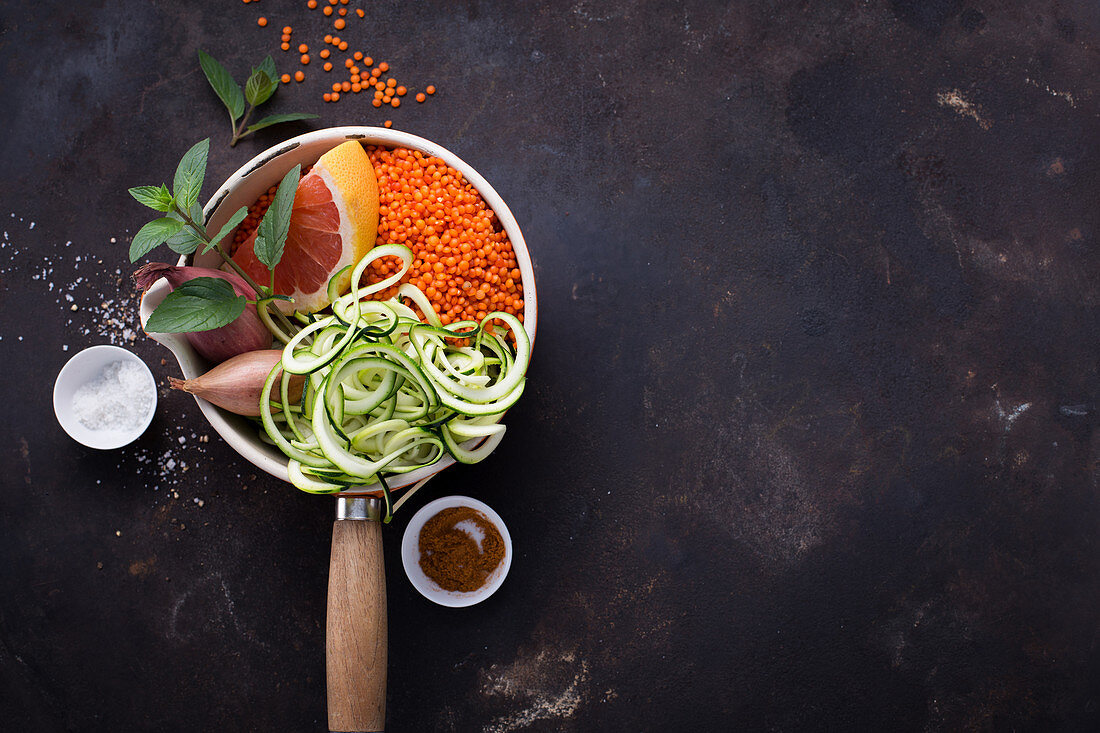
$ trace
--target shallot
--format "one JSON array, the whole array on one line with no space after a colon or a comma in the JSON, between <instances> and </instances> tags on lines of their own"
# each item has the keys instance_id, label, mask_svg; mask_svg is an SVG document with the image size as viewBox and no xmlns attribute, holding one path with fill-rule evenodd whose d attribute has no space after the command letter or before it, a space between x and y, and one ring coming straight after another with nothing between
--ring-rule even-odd
<instances>
[{"instance_id":1,"label":"shallot","mask_svg":"<svg viewBox=\"0 0 1100 733\"><path fill-rule=\"evenodd\" d=\"M193 394L235 414L254 417L260 415L261 396L265 380L280 361L283 353L282 349L266 349L240 354L229 359L196 378L183 380L173 377L169 378L170 387ZM305 380L305 375L292 375L289 385L289 399L294 402L300 400ZM281 402L279 391L280 380L276 382L271 391L271 399L275 402Z\"/></svg>"},{"instance_id":2,"label":"shallot","mask_svg":"<svg viewBox=\"0 0 1100 733\"><path fill-rule=\"evenodd\" d=\"M264 349L272 344L271 334L260 318L254 304L249 303L239 317L231 323L216 329L185 333L186 337L196 351L210 362L217 364L239 354ZM144 265L132 275L136 286L143 291L148 290L158 279L165 278L173 289L194 278L209 277L224 279L230 283L236 293L254 301L257 293L237 273L201 267L181 266L153 262Z\"/></svg>"}]
</instances>

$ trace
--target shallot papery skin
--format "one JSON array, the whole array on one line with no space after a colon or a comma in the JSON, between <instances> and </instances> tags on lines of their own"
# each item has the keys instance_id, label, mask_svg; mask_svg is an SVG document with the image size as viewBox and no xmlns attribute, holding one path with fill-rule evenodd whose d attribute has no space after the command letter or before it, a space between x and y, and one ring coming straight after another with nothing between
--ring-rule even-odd
<instances>
[{"instance_id":1,"label":"shallot papery skin","mask_svg":"<svg viewBox=\"0 0 1100 733\"><path fill-rule=\"evenodd\" d=\"M282 349L265 349L237 355L216 366L201 376L186 380L170 377L169 382L172 389L182 390L202 398L230 412L241 415L255 417L260 415L260 400L265 382L273 368L279 363L283 353ZM292 402L300 399L305 379L304 375L292 375L289 387L289 396ZM281 402L279 390L280 379L272 387L272 401Z\"/></svg>"},{"instance_id":2,"label":"shallot papery skin","mask_svg":"<svg viewBox=\"0 0 1100 733\"><path fill-rule=\"evenodd\" d=\"M220 328L185 334L194 349L209 362L217 364L239 354L264 349L272 344L272 336L257 314L256 306L250 303L236 320ZM189 266L176 266L165 263L148 263L137 270L132 276L137 288L146 291L161 278L166 279L172 289L189 280L200 277L212 277L227 280L236 293L254 301L257 293L236 273L208 268Z\"/></svg>"}]
</instances>

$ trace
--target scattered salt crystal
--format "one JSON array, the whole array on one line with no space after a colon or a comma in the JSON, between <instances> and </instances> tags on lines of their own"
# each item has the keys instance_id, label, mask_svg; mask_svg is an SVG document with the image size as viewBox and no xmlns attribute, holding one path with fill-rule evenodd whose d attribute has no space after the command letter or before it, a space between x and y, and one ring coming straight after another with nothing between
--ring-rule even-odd
<instances>
[{"instance_id":1,"label":"scattered salt crystal","mask_svg":"<svg viewBox=\"0 0 1100 733\"><path fill-rule=\"evenodd\" d=\"M155 395L155 386L141 366L133 362L118 361L106 365L93 380L79 387L73 395L72 404L75 415L84 426L93 430L134 430L140 427L147 415Z\"/></svg>"}]
</instances>

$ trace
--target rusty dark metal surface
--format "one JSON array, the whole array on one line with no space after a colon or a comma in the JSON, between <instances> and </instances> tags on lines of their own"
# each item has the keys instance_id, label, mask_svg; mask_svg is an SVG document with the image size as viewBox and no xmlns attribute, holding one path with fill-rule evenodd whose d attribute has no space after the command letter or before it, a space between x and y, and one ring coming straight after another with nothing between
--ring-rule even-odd
<instances>
[{"instance_id":1,"label":"rusty dark metal surface","mask_svg":"<svg viewBox=\"0 0 1100 733\"><path fill-rule=\"evenodd\" d=\"M1100 727L1098 432L1100 7L1094 2L773 2L375 3L341 35L391 65L404 84L439 86L436 97L383 114L355 96L324 105L316 56L306 83L282 87L270 110L318 112L322 120L273 128L229 149L225 114L201 77L194 50L206 48L239 76L270 51L283 71L297 66L276 48L283 24L316 49L330 21L298 1L4 4L0 10L4 176L0 184L0 362L5 365L0 426L0 712L5 730L324 730L324 598L333 501L301 494L253 470L210 431L190 397L163 389L154 426L133 446L102 454L71 442L51 416L52 379L71 353L96 342L132 345L163 383L176 370L161 347L138 336L126 251L144 215L124 189L169 178L179 155L200 136L214 136L206 194L256 153L308 128L384 121L447 146L483 173L514 210L536 262L542 318L530 383L502 445L486 464L444 473L410 503L465 492L490 503L508 522L518 550L509 580L489 602L463 611L431 606L404 579L397 550L409 509L386 530L390 620L389 731L802 730L1094 730Z\"/></svg>"}]
</instances>

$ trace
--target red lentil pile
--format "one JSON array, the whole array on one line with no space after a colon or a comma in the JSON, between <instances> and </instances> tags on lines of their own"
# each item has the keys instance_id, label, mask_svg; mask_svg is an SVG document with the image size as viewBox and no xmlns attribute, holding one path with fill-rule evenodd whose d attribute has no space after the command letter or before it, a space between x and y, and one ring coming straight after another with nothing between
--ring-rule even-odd
<instances>
[{"instance_id":1,"label":"red lentil pile","mask_svg":"<svg viewBox=\"0 0 1100 733\"><path fill-rule=\"evenodd\" d=\"M505 311L523 320L523 291L514 249L492 210L460 172L448 166L442 159L404 148L393 149L367 145L368 154L375 170L380 193L379 222L376 245L403 244L412 250L415 260L402 282L412 282L425 293L444 324L462 320L481 320L490 311ZM234 236L234 250L257 227L277 189L273 186L254 203ZM377 282L391 275L398 266L396 258L385 258L367 270L368 282ZM397 286L373 296L381 301L396 295Z\"/></svg>"},{"instance_id":2,"label":"red lentil pile","mask_svg":"<svg viewBox=\"0 0 1100 733\"><path fill-rule=\"evenodd\" d=\"M494 213L471 184L457 171L438 158L405 148L392 149L367 146L368 154L375 168L380 194L379 222L377 244L402 243L412 249L415 259L406 279L425 292L444 324L460 320L480 320L489 312L498 310L514 314L522 321L523 293L516 257L507 235L500 227ZM395 265L384 263L372 265L371 281L381 280L392 272ZM395 293L395 289L378 297L383 299Z\"/></svg>"}]
</instances>

